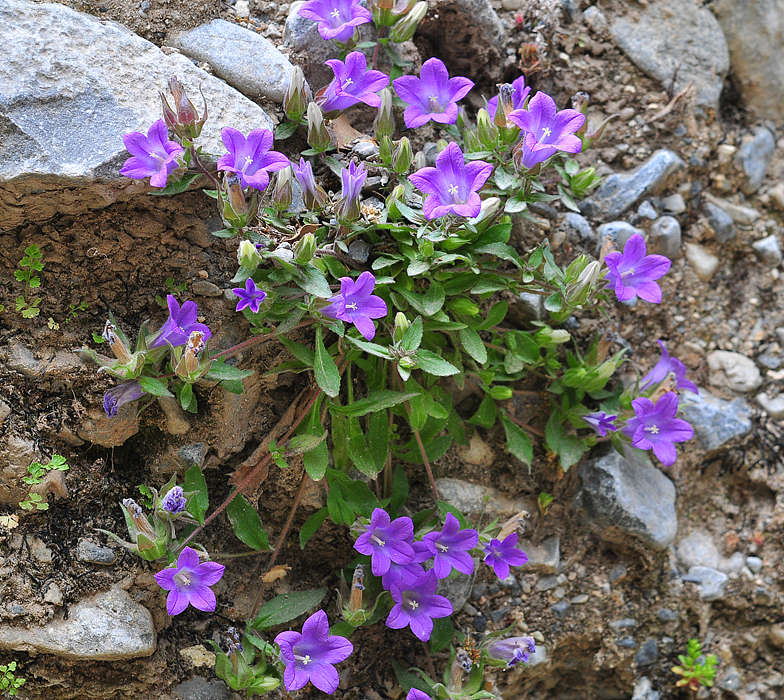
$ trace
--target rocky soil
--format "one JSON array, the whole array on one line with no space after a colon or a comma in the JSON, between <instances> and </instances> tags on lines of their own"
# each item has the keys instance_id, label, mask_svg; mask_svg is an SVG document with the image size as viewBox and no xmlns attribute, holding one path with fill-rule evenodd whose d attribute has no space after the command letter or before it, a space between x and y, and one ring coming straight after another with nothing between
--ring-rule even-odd
<instances>
[{"instance_id":1,"label":"rocky soil","mask_svg":"<svg viewBox=\"0 0 784 700\"><path fill-rule=\"evenodd\" d=\"M464 591L451 591L462 630L475 638L512 624L537 640L537 652L528 666L492 677L504 698L646 700L690 697L670 670L692 636L720 658L716 686L697 697L773 700L784 695L784 292L780 244L784 230L784 82L781 39L771 28L784 20L781 0L697 2L693 0L432 0L429 16L405 51L414 64L435 55L478 84L467 102L476 109L497 83L525 73L530 84L553 95L561 108L578 89L591 93L590 123L615 115L599 145L579 157L607 178L577 213L543 207L515 226L515 244L523 251L547 236L564 261L583 251L597 256L606 236L621 244L636 230L673 261L660 306L614 307L610 319L586 313L575 332L586 339L601 330L634 352L627 372L646 372L659 357L658 338L686 364L701 396L684 395L684 413L697 432L672 469L597 451L563 475L539 447L530 475L501 450L503 435L478 429L467 448L454 448L434 466L441 494L467 512L480 513L486 494L492 517L527 509L532 515L524 538L531 563L500 584L482 571ZM123 532L118 502L196 462L205 468L214 504L228 493L227 479L284 421L307 377L263 373L287 355L273 342L240 357L241 367L257 370L241 397L200 388L198 417L162 401L137 417L131 410L107 421L100 400L111 383L74 351L100 331L110 310L128 332L166 317L158 299L180 284L212 327L218 351L246 338L249 329L226 292L236 267L235 244L209 235L222 226L210 199L195 191L173 198L151 197L139 182L119 179L123 133L145 127L158 116L157 94L172 71L203 89L210 105L212 146L225 123L244 130L280 121L281 78L290 63L302 64L314 90L327 81L325 46L292 5L256 0L65 0L58 5L6 0L0 11L0 101L0 453L0 515L20 515L17 528L0 527L0 664L16 658L27 681L20 698L229 698L202 640L221 640L228 626L245 618L253 604L267 555L228 559L215 614L168 617L151 567L108 541L96 528ZM336 698L400 698L389 658L405 666L440 667L444 660L379 626L359 631ZM273 592L327 585L331 617L337 578L332 564L351 560L348 533L326 526L303 551L293 537L278 559L292 568ZM260 513L272 540L281 531L302 465L270 474L257 492ZM41 315L23 320L13 309L21 287L12 276L25 248L34 242L43 252ZM41 489L50 510L30 516L16 507L28 490L21 481L31 460L65 455L71 470ZM218 558L245 550L224 521L208 531L205 543ZM413 508L428 504L421 473L408 464ZM295 527L325 502L320 486L307 491ZM537 514L536 497L545 490L556 498L546 517ZM515 407L535 423L542 409L535 400ZM544 309L518 300L520 317L543 315ZM279 147L292 156L299 145L292 140ZM357 129L369 128L361 113L352 121Z\"/></svg>"}]
</instances>

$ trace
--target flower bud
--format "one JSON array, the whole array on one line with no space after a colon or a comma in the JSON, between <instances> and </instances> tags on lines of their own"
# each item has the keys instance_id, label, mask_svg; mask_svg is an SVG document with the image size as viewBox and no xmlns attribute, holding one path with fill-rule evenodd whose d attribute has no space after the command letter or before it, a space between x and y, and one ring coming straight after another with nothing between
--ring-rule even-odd
<instances>
[{"instance_id":1,"label":"flower bud","mask_svg":"<svg viewBox=\"0 0 784 700\"><path fill-rule=\"evenodd\" d=\"M410 40L414 35L418 25L426 15L428 10L428 3L424 1L420 1L415 4L413 8L393 25L390 31L390 40L396 43L401 43Z\"/></svg>"},{"instance_id":2,"label":"flower bud","mask_svg":"<svg viewBox=\"0 0 784 700\"><path fill-rule=\"evenodd\" d=\"M397 312L395 316L394 323L393 339L395 343L398 343L411 325L403 312Z\"/></svg>"},{"instance_id":3,"label":"flower bud","mask_svg":"<svg viewBox=\"0 0 784 700\"><path fill-rule=\"evenodd\" d=\"M591 261L584 269L575 282L567 287L565 294L567 302L573 306L578 306L584 303L599 278L601 270L601 264L597 261Z\"/></svg>"},{"instance_id":4,"label":"flower bud","mask_svg":"<svg viewBox=\"0 0 784 700\"><path fill-rule=\"evenodd\" d=\"M497 401L507 400L511 398L513 394L511 387L497 385L492 387L489 393L492 398Z\"/></svg>"},{"instance_id":5,"label":"flower bud","mask_svg":"<svg viewBox=\"0 0 784 700\"><path fill-rule=\"evenodd\" d=\"M465 152L468 153L476 152L484 150L476 130L472 129L466 129L463 135L464 138Z\"/></svg>"},{"instance_id":6,"label":"flower bud","mask_svg":"<svg viewBox=\"0 0 784 700\"><path fill-rule=\"evenodd\" d=\"M486 109L482 108L477 115L477 129L480 142L488 149L494 148L498 143L499 132L497 127L493 123L490 118L489 114Z\"/></svg>"},{"instance_id":7,"label":"flower bud","mask_svg":"<svg viewBox=\"0 0 784 700\"><path fill-rule=\"evenodd\" d=\"M387 210L389 219L393 221L399 220L402 216L396 202L404 201L405 190L403 185L397 185L388 196L385 202L385 206Z\"/></svg>"},{"instance_id":8,"label":"flower bud","mask_svg":"<svg viewBox=\"0 0 784 700\"><path fill-rule=\"evenodd\" d=\"M402 137L397 143L393 156L393 170L400 175L408 171L413 160L413 154L410 142L407 137Z\"/></svg>"},{"instance_id":9,"label":"flower bud","mask_svg":"<svg viewBox=\"0 0 784 700\"><path fill-rule=\"evenodd\" d=\"M392 166L392 161L393 144L390 137L386 135L382 135L379 139L379 157L382 163L387 166Z\"/></svg>"},{"instance_id":10,"label":"flower bud","mask_svg":"<svg viewBox=\"0 0 784 700\"><path fill-rule=\"evenodd\" d=\"M323 188L316 183L310 162L304 160L304 158L300 158L299 165L294 165L294 175L298 182L302 190L304 203L307 208L312 211L320 211L323 207L327 199L327 195Z\"/></svg>"},{"instance_id":11,"label":"flower bud","mask_svg":"<svg viewBox=\"0 0 784 700\"><path fill-rule=\"evenodd\" d=\"M317 248L317 242L315 236L311 233L306 233L297 243L294 248L294 258L297 263L303 265L310 263L314 256Z\"/></svg>"},{"instance_id":12,"label":"flower bud","mask_svg":"<svg viewBox=\"0 0 784 700\"><path fill-rule=\"evenodd\" d=\"M544 326L534 335L535 340L540 347L552 347L569 341L570 335L568 331L560 329L553 329L548 326Z\"/></svg>"},{"instance_id":13,"label":"flower bud","mask_svg":"<svg viewBox=\"0 0 784 700\"><path fill-rule=\"evenodd\" d=\"M447 148L449 144L448 143L445 139L439 139L436 143L436 147L437 153L440 153Z\"/></svg>"},{"instance_id":14,"label":"flower bud","mask_svg":"<svg viewBox=\"0 0 784 700\"><path fill-rule=\"evenodd\" d=\"M395 0L369 0L368 4L370 9L374 24L378 27L385 26L392 26L398 17L392 12L395 4Z\"/></svg>"},{"instance_id":15,"label":"flower bud","mask_svg":"<svg viewBox=\"0 0 784 700\"><path fill-rule=\"evenodd\" d=\"M465 109L461 104L458 108L458 115L456 120L455 125L462 135L466 129L470 128L470 122Z\"/></svg>"},{"instance_id":16,"label":"flower bud","mask_svg":"<svg viewBox=\"0 0 784 700\"><path fill-rule=\"evenodd\" d=\"M283 108L287 118L291 121L299 122L306 113L308 105L304 74L302 70L299 66L293 66L290 76L290 81L283 99Z\"/></svg>"},{"instance_id":17,"label":"flower bud","mask_svg":"<svg viewBox=\"0 0 784 700\"><path fill-rule=\"evenodd\" d=\"M144 560L153 561L164 556L169 541L169 537L166 526L159 520L155 519L156 527L152 527L142 509L133 499L124 499L121 505L132 544L129 545L112 533L106 533L127 547L137 552Z\"/></svg>"},{"instance_id":18,"label":"flower bud","mask_svg":"<svg viewBox=\"0 0 784 700\"><path fill-rule=\"evenodd\" d=\"M475 217L468 219L468 223L475 225L484 220L493 216L498 211L501 206L501 200L497 197L489 197L481 201L481 206L479 215Z\"/></svg>"},{"instance_id":19,"label":"flower bud","mask_svg":"<svg viewBox=\"0 0 784 700\"><path fill-rule=\"evenodd\" d=\"M427 166L427 160L424 152L420 150L415 154L413 164L414 170L421 170Z\"/></svg>"},{"instance_id":20,"label":"flower bud","mask_svg":"<svg viewBox=\"0 0 784 700\"><path fill-rule=\"evenodd\" d=\"M170 107L164 93L159 92L162 104L164 120L171 131L182 139L192 140L198 137L207 118L207 108L203 93L199 87L204 103L204 111L200 119L192 102L188 97L182 84L174 76L169 79L168 85L174 101L174 110Z\"/></svg>"},{"instance_id":21,"label":"flower bud","mask_svg":"<svg viewBox=\"0 0 784 700\"><path fill-rule=\"evenodd\" d=\"M432 241L426 240L422 240L419 245L419 249L422 255L427 258L432 256L434 253L434 245Z\"/></svg>"},{"instance_id":22,"label":"flower bud","mask_svg":"<svg viewBox=\"0 0 784 700\"><path fill-rule=\"evenodd\" d=\"M315 102L311 102L308 106L307 110L308 132L307 140L309 145L318 152L323 152L330 146L330 137L325 126L321 109Z\"/></svg>"},{"instance_id":23,"label":"flower bud","mask_svg":"<svg viewBox=\"0 0 784 700\"><path fill-rule=\"evenodd\" d=\"M272 192L272 204L275 209L280 212L286 211L291 205L293 200L292 175L293 175L291 165L277 172L275 186Z\"/></svg>"},{"instance_id":24,"label":"flower bud","mask_svg":"<svg viewBox=\"0 0 784 700\"><path fill-rule=\"evenodd\" d=\"M250 270L254 270L258 267L262 260L255 245L250 241L244 240L240 242L237 253L237 257L239 265Z\"/></svg>"},{"instance_id":25,"label":"flower bud","mask_svg":"<svg viewBox=\"0 0 784 700\"><path fill-rule=\"evenodd\" d=\"M392 94L388 87L378 93L381 100L381 104L378 109L374 123L374 134L379 141L384 136L391 137L395 129L395 125L393 113Z\"/></svg>"},{"instance_id":26,"label":"flower bud","mask_svg":"<svg viewBox=\"0 0 784 700\"><path fill-rule=\"evenodd\" d=\"M479 307L474 303L465 297L459 297L449 302L449 307L456 313L468 315L477 315L479 312Z\"/></svg>"},{"instance_id":27,"label":"flower bud","mask_svg":"<svg viewBox=\"0 0 784 700\"><path fill-rule=\"evenodd\" d=\"M494 639L483 645L483 656L486 656L486 661L493 666L503 666L510 668L521 662L524 663L528 662L530 655L536 653L536 646L532 637L512 637L504 639Z\"/></svg>"}]
</instances>

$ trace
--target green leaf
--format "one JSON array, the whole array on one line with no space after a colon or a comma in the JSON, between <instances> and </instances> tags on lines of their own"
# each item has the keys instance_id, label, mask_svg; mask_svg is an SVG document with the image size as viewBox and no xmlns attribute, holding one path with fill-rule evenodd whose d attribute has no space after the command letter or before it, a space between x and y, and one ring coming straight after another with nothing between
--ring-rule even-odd
<instances>
[{"instance_id":1,"label":"green leaf","mask_svg":"<svg viewBox=\"0 0 784 700\"><path fill-rule=\"evenodd\" d=\"M299 126L299 122L284 122L277 126L274 132L274 136L276 140L285 140L294 134Z\"/></svg>"},{"instance_id":2,"label":"green leaf","mask_svg":"<svg viewBox=\"0 0 784 700\"><path fill-rule=\"evenodd\" d=\"M451 443L451 437L448 435L440 435L430 440L425 442L425 452L430 463L434 462L442 457L447 451ZM412 449L397 452L398 456L405 461L417 464L423 464L422 456L418 447Z\"/></svg>"},{"instance_id":3,"label":"green leaf","mask_svg":"<svg viewBox=\"0 0 784 700\"><path fill-rule=\"evenodd\" d=\"M191 413L197 413L198 407L197 401L192 389L192 385L188 383L185 383L177 386L176 391L178 400L183 409Z\"/></svg>"},{"instance_id":4,"label":"green leaf","mask_svg":"<svg viewBox=\"0 0 784 700\"><path fill-rule=\"evenodd\" d=\"M357 470L364 474L373 478L383 469L384 465L376 462L371 455L365 436L362 431L359 421L356 417L348 416L348 437L346 445L349 455Z\"/></svg>"},{"instance_id":5,"label":"green leaf","mask_svg":"<svg viewBox=\"0 0 784 700\"><path fill-rule=\"evenodd\" d=\"M226 511L236 536L244 543L255 550L271 550L266 533L257 511L247 500L244 495L238 494L229 504Z\"/></svg>"},{"instance_id":6,"label":"green leaf","mask_svg":"<svg viewBox=\"0 0 784 700\"><path fill-rule=\"evenodd\" d=\"M398 345L400 349L408 352L412 352L418 349L421 343L423 335L423 324L421 316L418 316L405 332Z\"/></svg>"},{"instance_id":7,"label":"green leaf","mask_svg":"<svg viewBox=\"0 0 784 700\"><path fill-rule=\"evenodd\" d=\"M231 238L239 234L239 229L230 228L226 229L223 229L211 232L211 236L212 235L219 238Z\"/></svg>"},{"instance_id":8,"label":"green leaf","mask_svg":"<svg viewBox=\"0 0 784 700\"><path fill-rule=\"evenodd\" d=\"M303 524L299 534L301 548L304 549L307 542L318 530L326 519L329 514L328 508L323 507L310 516L307 521Z\"/></svg>"},{"instance_id":9,"label":"green leaf","mask_svg":"<svg viewBox=\"0 0 784 700\"><path fill-rule=\"evenodd\" d=\"M372 355L386 359L390 359L391 357L388 349L383 346L373 343L361 340L347 335L346 339L356 346Z\"/></svg>"},{"instance_id":10,"label":"green leaf","mask_svg":"<svg viewBox=\"0 0 784 700\"><path fill-rule=\"evenodd\" d=\"M405 503L408 497L409 491L409 485L406 473L402 467L396 467L393 475L391 493L390 508L393 512L399 510Z\"/></svg>"},{"instance_id":11,"label":"green leaf","mask_svg":"<svg viewBox=\"0 0 784 700\"><path fill-rule=\"evenodd\" d=\"M242 370L232 365L227 364L223 362L216 361L211 364L209 371L204 378L217 381L232 380L241 380L252 375L254 372L250 370Z\"/></svg>"},{"instance_id":12,"label":"green leaf","mask_svg":"<svg viewBox=\"0 0 784 700\"><path fill-rule=\"evenodd\" d=\"M321 327L317 325L316 334L314 368L315 378L320 388L329 396L334 398L339 394L341 381L340 375L334 361L324 346Z\"/></svg>"},{"instance_id":13,"label":"green leaf","mask_svg":"<svg viewBox=\"0 0 784 700\"><path fill-rule=\"evenodd\" d=\"M477 411L467 422L486 428L490 428L495 424L496 418L496 404L491 395L486 393Z\"/></svg>"},{"instance_id":14,"label":"green leaf","mask_svg":"<svg viewBox=\"0 0 784 700\"><path fill-rule=\"evenodd\" d=\"M462 345L465 350L477 363L482 364L486 363L488 358L487 350L480 336L474 329L468 327L457 332Z\"/></svg>"},{"instance_id":15,"label":"green leaf","mask_svg":"<svg viewBox=\"0 0 784 700\"><path fill-rule=\"evenodd\" d=\"M255 629L264 630L284 624L306 613L321 603L327 592L326 588L293 592L279 595L263 605L255 619L250 625Z\"/></svg>"},{"instance_id":16,"label":"green leaf","mask_svg":"<svg viewBox=\"0 0 784 700\"><path fill-rule=\"evenodd\" d=\"M447 513L450 513L456 517L462 529L470 528L471 524L459 509L445 501L439 500L436 503L438 509L440 522L445 522Z\"/></svg>"},{"instance_id":17,"label":"green leaf","mask_svg":"<svg viewBox=\"0 0 784 700\"><path fill-rule=\"evenodd\" d=\"M451 644L454 632L451 616L440 618L433 619L433 630L430 637L430 649L433 654L443 650L448 649Z\"/></svg>"},{"instance_id":18,"label":"green leaf","mask_svg":"<svg viewBox=\"0 0 784 700\"><path fill-rule=\"evenodd\" d=\"M418 275L421 275L430 270L431 264L428 260L416 259L411 261L406 271L409 277L414 277Z\"/></svg>"},{"instance_id":19,"label":"green leaf","mask_svg":"<svg viewBox=\"0 0 784 700\"><path fill-rule=\"evenodd\" d=\"M419 349L416 354L417 366L424 371L435 376L449 376L459 374L460 370L453 365L432 352L424 349Z\"/></svg>"},{"instance_id":20,"label":"green leaf","mask_svg":"<svg viewBox=\"0 0 784 700\"><path fill-rule=\"evenodd\" d=\"M149 193L150 195L159 196L178 194L185 192L193 182L201 176L201 173L185 174L179 181L168 183L163 189Z\"/></svg>"},{"instance_id":21,"label":"green leaf","mask_svg":"<svg viewBox=\"0 0 784 700\"><path fill-rule=\"evenodd\" d=\"M329 453L326 441L321 440L316 447L308 451L303 454L303 462L306 470L311 479L318 481L323 478L329 463ZM311 410L301 435L316 436L323 435L324 431L320 417L321 397L319 397Z\"/></svg>"},{"instance_id":22,"label":"green leaf","mask_svg":"<svg viewBox=\"0 0 784 700\"><path fill-rule=\"evenodd\" d=\"M577 463L582 455L589 449L583 440L575 436L567 434L556 412L552 412L546 426L545 433L546 442L550 450L558 454L563 470L566 471L572 466Z\"/></svg>"},{"instance_id":23,"label":"green leaf","mask_svg":"<svg viewBox=\"0 0 784 700\"><path fill-rule=\"evenodd\" d=\"M562 295L558 292L556 292L546 298L544 302L544 308L549 312L555 313L561 311L563 304L563 299Z\"/></svg>"},{"instance_id":24,"label":"green leaf","mask_svg":"<svg viewBox=\"0 0 784 700\"><path fill-rule=\"evenodd\" d=\"M388 390L375 391L369 397L356 401L352 404L346 406L336 405L330 405L330 412L333 414L339 414L357 417L363 416L390 408L418 396L418 393L404 393Z\"/></svg>"},{"instance_id":25,"label":"green leaf","mask_svg":"<svg viewBox=\"0 0 784 700\"><path fill-rule=\"evenodd\" d=\"M175 396L168 390L168 382L151 377L141 376L138 380L142 390L154 396L162 396L171 397Z\"/></svg>"},{"instance_id":26,"label":"green leaf","mask_svg":"<svg viewBox=\"0 0 784 700\"><path fill-rule=\"evenodd\" d=\"M197 464L195 464L186 471L185 477L182 488L184 492L195 492L188 505L188 511L200 524L204 522L204 518L209 506L209 499L206 481L200 468Z\"/></svg>"},{"instance_id":27,"label":"green leaf","mask_svg":"<svg viewBox=\"0 0 784 700\"><path fill-rule=\"evenodd\" d=\"M506 300L501 300L492 306L485 320L478 328L478 330L486 330L499 324L505 318L508 308L508 304Z\"/></svg>"},{"instance_id":28,"label":"green leaf","mask_svg":"<svg viewBox=\"0 0 784 700\"><path fill-rule=\"evenodd\" d=\"M307 347L288 338L280 336L277 340L282 343L297 360L310 367L314 367L315 353Z\"/></svg>"},{"instance_id":29,"label":"green leaf","mask_svg":"<svg viewBox=\"0 0 784 700\"><path fill-rule=\"evenodd\" d=\"M499 413L505 431L507 443L506 448L509 453L528 466L530 473L530 468L533 457L533 450L530 438L525 431L509 419L502 410Z\"/></svg>"},{"instance_id":30,"label":"green leaf","mask_svg":"<svg viewBox=\"0 0 784 700\"><path fill-rule=\"evenodd\" d=\"M519 256L513 247L502 243L493 243L477 247L475 253L489 254L513 263L522 270L523 264Z\"/></svg>"},{"instance_id":31,"label":"green leaf","mask_svg":"<svg viewBox=\"0 0 784 700\"><path fill-rule=\"evenodd\" d=\"M312 295L321 298L327 299L333 296L329 284L321 271L312 265L308 265L297 270L296 279L303 290Z\"/></svg>"}]
</instances>

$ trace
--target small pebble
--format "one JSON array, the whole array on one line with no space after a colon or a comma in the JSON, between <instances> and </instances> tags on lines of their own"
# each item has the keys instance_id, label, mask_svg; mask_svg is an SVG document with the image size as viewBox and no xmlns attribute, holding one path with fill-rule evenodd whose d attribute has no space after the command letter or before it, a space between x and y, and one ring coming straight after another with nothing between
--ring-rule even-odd
<instances>
[{"instance_id":1,"label":"small pebble","mask_svg":"<svg viewBox=\"0 0 784 700\"><path fill-rule=\"evenodd\" d=\"M609 580L611 584L616 583L624 579L627 575L627 569L623 564L618 564L612 568L609 574Z\"/></svg>"},{"instance_id":2,"label":"small pebble","mask_svg":"<svg viewBox=\"0 0 784 700\"><path fill-rule=\"evenodd\" d=\"M471 598L474 600L479 600L486 593L488 586L484 583L478 583L473 586L471 594Z\"/></svg>"},{"instance_id":3,"label":"small pebble","mask_svg":"<svg viewBox=\"0 0 784 700\"><path fill-rule=\"evenodd\" d=\"M566 590L562 587L558 586L555 590L553 594L555 598L560 600L560 599L564 598L566 594Z\"/></svg>"},{"instance_id":4,"label":"small pebble","mask_svg":"<svg viewBox=\"0 0 784 700\"><path fill-rule=\"evenodd\" d=\"M636 649L637 645L634 639L630 637L625 637L620 639L617 643L620 647L632 649Z\"/></svg>"},{"instance_id":5,"label":"small pebble","mask_svg":"<svg viewBox=\"0 0 784 700\"><path fill-rule=\"evenodd\" d=\"M487 629L487 619L483 616L478 616L474 618L473 623L474 628L477 632L484 633Z\"/></svg>"},{"instance_id":6,"label":"small pebble","mask_svg":"<svg viewBox=\"0 0 784 700\"><path fill-rule=\"evenodd\" d=\"M638 623L636 619L630 618L626 618L622 619L614 620L609 622L609 626L614 630L627 629L636 627Z\"/></svg>"},{"instance_id":7,"label":"small pebble","mask_svg":"<svg viewBox=\"0 0 784 700\"><path fill-rule=\"evenodd\" d=\"M678 619L678 613L668 608L660 608L657 612L657 616L661 622L669 622L674 621Z\"/></svg>"},{"instance_id":8,"label":"small pebble","mask_svg":"<svg viewBox=\"0 0 784 700\"><path fill-rule=\"evenodd\" d=\"M581 605L587 603L589 599L589 596L585 594L581 594L572 598L570 602L574 605Z\"/></svg>"},{"instance_id":9,"label":"small pebble","mask_svg":"<svg viewBox=\"0 0 784 700\"><path fill-rule=\"evenodd\" d=\"M543 591L549 590L553 589L557 587L558 583L557 577L554 574L549 576L544 576L538 580L535 586L536 590Z\"/></svg>"},{"instance_id":10,"label":"small pebble","mask_svg":"<svg viewBox=\"0 0 784 700\"><path fill-rule=\"evenodd\" d=\"M569 603L565 601L560 602L550 606L550 610L556 614L559 619L564 619L570 607Z\"/></svg>"}]
</instances>

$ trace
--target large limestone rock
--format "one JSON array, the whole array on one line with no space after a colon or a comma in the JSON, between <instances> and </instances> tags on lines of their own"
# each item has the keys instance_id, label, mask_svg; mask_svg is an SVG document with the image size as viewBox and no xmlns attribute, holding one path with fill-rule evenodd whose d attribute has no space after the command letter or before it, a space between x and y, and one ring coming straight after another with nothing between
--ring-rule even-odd
<instances>
[{"instance_id":1,"label":"large limestone rock","mask_svg":"<svg viewBox=\"0 0 784 700\"><path fill-rule=\"evenodd\" d=\"M160 49L117 24L107 23L59 4L38 4L24 0L1 0L0 5L0 141L0 233L28 221L41 222L61 212L76 214L131 198L148 188L144 182L119 177L119 170L127 156L122 139L124 132L145 130L161 116L158 90L165 90L169 76L178 75L200 107L199 85L208 101L210 118L201 139L207 151L220 153L224 150L220 140L220 129L228 124L246 133L254 128L272 128L272 123L261 108L218 79L197 68L187 57L177 54L166 56Z\"/></svg>"}]
</instances>

